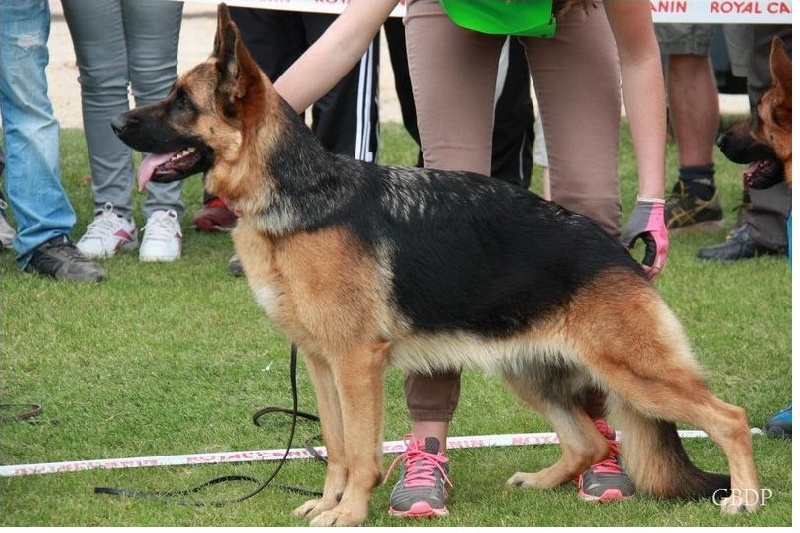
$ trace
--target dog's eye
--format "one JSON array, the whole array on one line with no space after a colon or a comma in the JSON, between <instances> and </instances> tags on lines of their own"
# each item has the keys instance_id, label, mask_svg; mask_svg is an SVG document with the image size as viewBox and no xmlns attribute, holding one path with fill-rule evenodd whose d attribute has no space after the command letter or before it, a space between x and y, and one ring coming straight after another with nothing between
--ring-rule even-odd
<instances>
[{"instance_id":1,"label":"dog's eye","mask_svg":"<svg viewBox=\"0 0 800 533\"><path fill-rule=\"evenodd\" d=\"M173 101L173 109L177 112L185 113L186 112L190 112L195 109L194 105L184 92L179 90L176 95Z\"/></svg>"}]
</instances>

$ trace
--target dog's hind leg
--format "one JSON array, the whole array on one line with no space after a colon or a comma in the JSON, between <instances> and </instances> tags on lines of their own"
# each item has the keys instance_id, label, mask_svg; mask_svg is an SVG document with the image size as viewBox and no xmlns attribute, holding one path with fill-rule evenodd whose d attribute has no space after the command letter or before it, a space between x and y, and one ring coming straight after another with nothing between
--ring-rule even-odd
<instances>
[{"instance_id":1,"label":"dog's hind leg","mask_svg":"<svg viewBox=\"0 0 800 533\"><path fill-rule=\"evenodd\" d=\"M558 436L562 454L556 463L535 473L517 472L506 483L522 487L551 488L574 479L591 465L607 457L609 450L608 442L599 432L584 408L579 401L575 401L573 397L563 397L561 402L554 398L545 397L542 393L543 387L534 380L518 376L504 375L505 379L515 393L527 404L545 416Z\"/></svg>"},{"instance_id":2,"label":"dog's hind leg","mask_svg":"<svg viewBox=\"0 0 800 533\"><path fill-rule=\"evenodd\" d=\"M330 365L320 357L305 355L304 360L316 394L319 415L323 439L327 453L327 461L326 474L322 498L309 500L295 510L293 515L311 519L325 511L332 509L338 504L347 483L347 471L341 409L340 402Z\"/></svg>"},{"instance_id":3,"label":"dog's hind leg","mask_svg":"<svg viewBox=\"0 0 800 533\"><path fill-rule=\"evenodd\" d=\"M638 490L667 497L711 497L720 503L723 511L731 513L744 509L752 512L761 506L748 421L743 409L723 402L712 394L706 384L682 327L664 302L652 288L628 284L628 291L620 290L618 284L592 294L582 305L592 309L592 313L580 312L573 315L570 337L590 372L609 392L610 416L622 431L623 455L626 467ZM683 449L674 423L679 421L703 429L728 457L731 477L703 472L693 465ZM733 498L720 501L720 497L728 486L733 490Z\"/></svg>"},{"instance_id":4,"label":"dog's hind leg","mask_svg":"<svg viewBox=\"0 0 800 533\"><path fill-rule=\"evenodd\" d=\"M378 343L354 349L349 353L328 358L341 409L341 421L346 481L340 500L336 506L317 515L311 522L311 526L357 526L366 520L369 500L373 490L382 480L382 454L384 395L388 343Z\"/></svg>"},{"instance_id":5,"label":"dog's hind leg","mask_svg":"<svg viewBox=\"0 0 800 533\"><path fill-rule=\"evenodd\" d=\"M618 414L622 431L623 455L626 459L626 465L638 489L665 496L714 498L724 512L735 513L741 510L756 511L761 505L748 421L743 409L723 402L711 393L699 375L687 370L678 370L667 363L663 365L655 364L651 374L632 374L629 368L616 368L608 374L614 384L614 392L610 397L609 405L613 414ZM685 454L674 423L665 421L681 421L704 430L714 442L722 448L728 460L730 471L730 477L706 473L696 468ZM728 487L733 489L732 498L720 498ZM666 350L657 355L667 361L673 359Z\"/></svg>"}]
</instances>

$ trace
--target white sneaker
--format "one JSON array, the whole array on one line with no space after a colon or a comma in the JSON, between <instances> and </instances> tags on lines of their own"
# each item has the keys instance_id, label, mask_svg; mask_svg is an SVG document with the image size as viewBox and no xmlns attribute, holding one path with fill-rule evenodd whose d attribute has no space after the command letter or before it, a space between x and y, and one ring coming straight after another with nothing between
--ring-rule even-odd
<instances>
[{"instance_id":1,"label":"white sneaker","mask_svg":"<svg viewBox=\"0 0 800 533\"><path fill-rule=\"evenodd\" d=\"M137 229L133 223L113 212L113 203L107 202L101 212L96 213L94 220L88 226L86 232L76 245L79 250L86 256L92 259L112 258L120 249L133 250L138 246Z\"/></svg>"},{"instance_id":2,"label":"white sneaker","mask_svg":"<svg viewBox=\"0 0 800 533\"><path fill-rule=\"evenodd\" d=\"M160 210L155 212L150 216L146 225L143 229L144 233L139 253L139 260L145 262L169 262L179 259L181 255L182 239L182 234L177 214L174 210Z\"/></svg>"}]
</instances>

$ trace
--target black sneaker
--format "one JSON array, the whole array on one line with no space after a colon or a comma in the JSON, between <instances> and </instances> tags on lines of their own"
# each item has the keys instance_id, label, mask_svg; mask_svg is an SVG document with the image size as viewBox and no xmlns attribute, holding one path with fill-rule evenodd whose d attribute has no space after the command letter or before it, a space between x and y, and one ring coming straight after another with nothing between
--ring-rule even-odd
<instances>
[{"instance_id":1,"label":"black sneaker","mask_svg":"<svg viewBox=\"0 0 800 533\"><path fill-rule=\"evenodd\" d=\"M732 230L724 243L702 248L697 252L697 257L703 260L734 261L756 257L764 255L786 255L787 249L783 247L779 249L769 249L757 243L754 239L752 234L753 230L750 225L746 224L738 228Z\"/></svg>"},{"instance_id":2,"label":"black sneaker","mask_svg":"<svg viewBox=\"0 0 800 533\"><path fill-rule=\"evenodd\" d=\"M671 234L692 230L710 231L724 228L723 215L716 188L710 200L703 200L693 195L687 191L683 182L679 179L674 186L672 192L667 199L665 205L665 225Z\"/></svg>"},{"instance_id":3,"label":"black sneaker","mask_svg":"<svg viewBox=\"0 0 800 533\"><path fill-rule=\"evenodd\" d=\"M92 261L82 254L65 234L51 239L36 248L29 263L25 267L24 271L30 273L36 273L52 277L59 280L83 282L99 282L105 280L105 272L98 264Z\"/></svg>"}]
</instances>

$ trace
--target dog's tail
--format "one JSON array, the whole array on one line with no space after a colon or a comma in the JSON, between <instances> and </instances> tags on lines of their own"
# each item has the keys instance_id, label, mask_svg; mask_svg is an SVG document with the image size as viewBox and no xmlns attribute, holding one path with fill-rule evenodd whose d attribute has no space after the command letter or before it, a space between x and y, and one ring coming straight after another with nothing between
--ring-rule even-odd
<instances>
[{"instance_id":1,"label":"dog's tail","mask_svg":"<svg viewBox=\"0 0 800 533\"><path fill-rule=\"evenodd\" d=\"M632 406L617 404L614 409L614 418L622 433L622 452L625 469L631 477L638 491L664 497L690 499L718 498L727 496L731 486L730 475L703 472L691 462L684 449L675 423L647 417Z\"/></svg>"}]
</instances>

